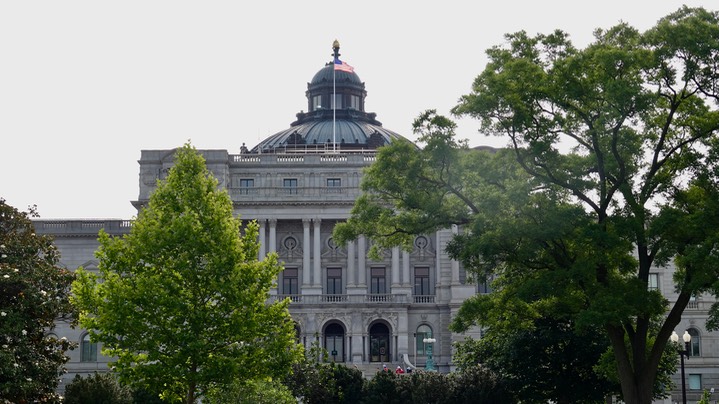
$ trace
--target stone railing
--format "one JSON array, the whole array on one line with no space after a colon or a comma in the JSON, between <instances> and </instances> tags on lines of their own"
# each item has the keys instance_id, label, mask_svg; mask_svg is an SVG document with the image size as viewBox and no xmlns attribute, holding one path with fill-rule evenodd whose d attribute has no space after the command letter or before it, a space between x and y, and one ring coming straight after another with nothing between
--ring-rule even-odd
<instances>
[{"instance_id":1,"label":"stone railing","mask_svg":"<svg viewBox=\"0 0 719 404\"><path fill-rule=\"evenodd\" d=\"M339 199L345 199L354 201L360 193L359 187L248 187L242 188L230 188L228 191L232 200L239 201L247 199L255 199L274 198L285 199L289 196L295 197L312 198L324 198L331 197Z\"/></svg>"},{"instance_id":2,"label":"stone railing","mask_svg":"<svg viewBox=\"0 0 719 404\"><path fill-rule=\"evenodd\" d=\"M431 304L435 303L435 296L433 295L415 295L413 296L414 300L414 303L420 304L424 303L427 304L427 303Z\"/></svg>"},{"instance_id":3,"label":"stone railing","mask_svg":"<svg viewBox=\"0 0 719 404\"><path fill-rule=\"evenodd\" d=\"M410 304L409 296L402 294L331 294L311 295L294 294L290 295L272 295L269 302L274 302L288 297L293 304L309 304L313 305L328 304Z\"/></svg>"},{"instance_id":4,"label":"stone railing","mask_svg":"<svg viewBox=\"0 0 719 404\"><path fill-rule=\"evenodd\" d=\"M346 151L335 153L323 151L319 152L310 150L303 150L294 152L280 153L247 154L229 155L229 163L232 165L250 165L265 164L270 165L274 164L283 165L289 164L296 165L311 165L315 164L330 165L335 164L344 165L348 164L365 165L374 161L376 157L376 150L364 150Z\"/></svg>"},{"instance_id":5,"label":"stone railing","mask_svg":"<svg viewBox=\"0 0 719 404\"><path fill-rule=\"evenodd\" d=\"M52 234L57 236L66 235L97 235L100 229L104 229L108 234L128 234L132 225L132 220L108 219L110 220L96 219L72 220L40 220L32 220L37 234Z\"/></svg>"}]
</instances>

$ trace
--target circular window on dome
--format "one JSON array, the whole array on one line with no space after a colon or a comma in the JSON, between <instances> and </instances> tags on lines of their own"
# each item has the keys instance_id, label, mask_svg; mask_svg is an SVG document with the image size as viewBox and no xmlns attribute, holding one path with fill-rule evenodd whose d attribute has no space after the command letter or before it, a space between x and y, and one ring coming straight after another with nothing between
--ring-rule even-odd
<instances>
[{"instance_id":1,"label":"circular window on dome","mask_svg":"<svg viewBox=\"0 0 719 404\"><path fill-rule=\"evenodd\" d=\"M298 242L294 236L289 236L285 238L283 243L285 247L289 250L293 250L297 246Z\"/></svg>"},{"instance_id":2,"label":"circular window on dome","mask_svg":"<svg viewBox=\"0 0 719 404\"><path fill-rule=\"evenodd\" d=\"M428 239L424 236L419 236L415 239L415 243L414 243L416 247L423 250L423 249L427 248L427 247L429 243Z\"/></svg>"}]
</instances>

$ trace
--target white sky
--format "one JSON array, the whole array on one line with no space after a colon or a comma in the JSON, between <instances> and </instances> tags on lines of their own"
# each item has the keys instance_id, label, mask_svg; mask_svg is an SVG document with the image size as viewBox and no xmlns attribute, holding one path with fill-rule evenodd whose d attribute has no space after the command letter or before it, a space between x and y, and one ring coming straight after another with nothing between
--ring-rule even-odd
<instances>
[{"instance_id":1,"label":"white sky","mask_svg":"<svg viewBox=\"0 0 719 404\"><path fill-rule=\"evenodd\" d=\"M145 149L172 149L189 140L199 149L226 149L236 154L244 141L251 148L260 140L289 126L298 111L308 109L305 94L309 80L331 57L333 39L340 40L342 59L351 65L367 87L366 111L375 113L384 126L414 140L410 124L422 110L433 108L447 115L460 96L469 92L472 81L485 67L485 49L503 42L503 34L524 29L531 34L548 33L557 28L569 32L576 46L582 47L591 41L594 28L607 28L623 20L643 31L683 4L716 8L714 1L637 0L573 1L552 0L448 1L367 0L363 1L134 1L7 1L0 1L0 197L21 210L36 203L43 218L132 218L136 213L129 201L137 199L140 150ZM467 119L459 122L459 136L472 144L504 145L504 140L480 136L477 123Z\"/></svg>"}]
</instances>

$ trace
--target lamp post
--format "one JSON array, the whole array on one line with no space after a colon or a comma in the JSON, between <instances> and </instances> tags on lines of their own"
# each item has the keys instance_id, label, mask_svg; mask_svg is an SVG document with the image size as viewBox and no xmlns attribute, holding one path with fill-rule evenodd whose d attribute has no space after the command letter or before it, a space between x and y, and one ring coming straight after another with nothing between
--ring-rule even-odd
<instances>
[{"instance_id":1,"label":"lamp post","mask_svg":"<svg viewBox=\"0 0 719 404\"><path fill-rule=\"evenodd\" d=\"M436 339L431 337L427 337L423 339L423 342L427 345L426 349L427 353L427 358L425 366L425 370L429 371L433 371L436 370L434 364L434 362L432 358L432 344L436 342Z\"/></svg>"},{"instance_id":2,"label":"lamp post","mask_svg":"<svg viewBox=\"0 0 719 404\"><path fill-rule=\"evenodd\" d=\"M691 339L691 335L686 330L682 337L684 344L684 349L679 349L681 373L682 391L682 396L683 404L687 403L686 393L685 376L684 358L686 355L688 359ZM679 346L679 336L674 330L670 338L671 341Z\"/></svg>"}]
</instances>

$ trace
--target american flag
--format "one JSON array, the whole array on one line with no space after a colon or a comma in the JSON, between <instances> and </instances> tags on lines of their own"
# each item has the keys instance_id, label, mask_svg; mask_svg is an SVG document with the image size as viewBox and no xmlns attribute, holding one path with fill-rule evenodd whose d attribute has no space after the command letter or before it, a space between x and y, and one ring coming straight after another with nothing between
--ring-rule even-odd
<instances>
[{"instance_id":1,"label":"american flag","mask_svg":"<svg viewBox=\"0 0 719 404\"><path fill-rule=\"evenodd\" d=\"M334 70L337 71L342 71L350 73L354 73L354 68L346 63L336 58L334 61Z\"/></svg>"}]
</instances>

